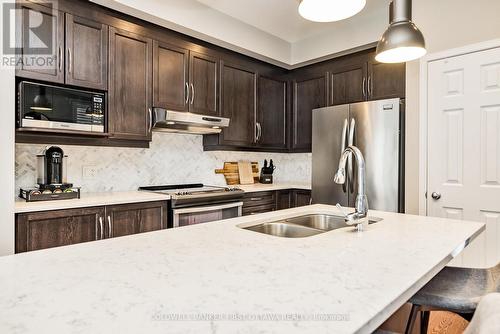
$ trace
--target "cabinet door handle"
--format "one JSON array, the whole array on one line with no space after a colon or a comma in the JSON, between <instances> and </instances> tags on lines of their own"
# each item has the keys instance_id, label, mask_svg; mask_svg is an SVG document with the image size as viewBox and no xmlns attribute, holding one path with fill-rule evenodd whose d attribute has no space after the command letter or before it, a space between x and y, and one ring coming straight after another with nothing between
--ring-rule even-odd
<instances>
[{"instance_id":1,"label":"cabinet door handle","mask_svg":"<svg viewBox=\"0 0 500 334\"><path fill-rule=\"evenodd\" d=\"M190 104L193 104L195 95L195 91L193 83L190 84L192 93L191 97Z\"/></svg>"},{"instance_id":2,"label":"cabinet door handle","mask_svg":"<svg viewBox=\"0 0 500 334\"><path fill-rule=\"evenodd\" d=\"M185 104L188 104L189 102L189 85L186 81L185 86Z\"/></svg>"},{"instance_id":3,"label":"cabinet door handle","mask_svg":"<svg viewBox=\"0 0 500 334\"><path fill-rule=\"evenodd\" d=\"M371 99L372 95L372 80L371 76L368 77L367 86L368 95Z\"/></svg>"},{"instance_id":4,"label":"cabinet door handle","mask_svg":"<svg viewBox=\"0 0 500 334\"><path fill-rule=\"evenodd\" d=\"M103 239L104 237L104 233L103 218L101 217L99 217L100 233L100 239Z\"/></svg>"},{"instance_id":5,"label":"cabinet door handle","mask_svg":"<svg viewBox=\"0 0 500 334\"><path fill-rule=\"evenodd\" d=\"M254 129L254 142L257 143L258 139L258 126L256 121Z\"/></svg>"},{"instance_id":6,"label":"cabinet door handle","mask_svg":"<svg viewBox=\"0 0 500 334\"><path fill-rule=\"evenodd\" d=\"M366 77L363 77L362 88L362 92L363 98L366 98Z\"/></svg>"},{"instance_id":7,"label":"cabinet door handle","mask_svg":"<svg viewBox=\"0 0 500 334\"><path fill-rule=\"evenodd\" d=\"M111 218L108 214L107 218L108 222L109 235L107 236L111 238L112 236L112 227Z\"/></svg>"},{"instance_id":8,"label":"cabinet door handle","mask_svg":"<svg viewBox=\"0 0 500 334\"><path fill-rule=\"evenodd\" d=\"M257 142L261 139L262 131L261 125L260 122L256 122L257 132L256 138L256 142Z\"/></svg>"},{"instance_id":9,"label":"cabinet door handle","mask_svg":"<svg viewBox=\"0 0 500 334\"><path fill-rule=\"evenodd\" d=\"M147 132L151 133L152 131L153 124L153 120L152 109L150 108L148 108L149 118L149 131Z\"/></svg>"},{"instance_id":10,"label":"cabinet door handle","mask_svg":"<svg viewBox=\"0 0 500 334\"><path fill-rule=\"evenodd\" d=\"M70 48L66 49L68 50L68 73L71 73L72 71L72 55L71 50Z\"/></svg>"},{"instance_id":11,"label":"cabinet door handle","mask_svg":"<svg viewBox=\"0 0 500 334\"><path fill-rule=\"evenodd\" d=\"M59 46L58 53L58 62L59 72L63 71L62 70L62 63L63 53L62 48L63 47Z\"/></svg>"}]
</instances>

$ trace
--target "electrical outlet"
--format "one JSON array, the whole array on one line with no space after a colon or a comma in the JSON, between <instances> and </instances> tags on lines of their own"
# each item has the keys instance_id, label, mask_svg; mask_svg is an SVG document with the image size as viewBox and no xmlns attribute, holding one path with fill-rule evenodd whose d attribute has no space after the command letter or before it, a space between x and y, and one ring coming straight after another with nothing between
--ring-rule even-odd
<instances>
[{"instance_id":1,"label":"electrical outlet","mask_svg":"<svg viewBox=\"0 0 500 334\"><path fill-rule=\"evenodd\" d=\"M84 179L95 179L97 176L97 167L95 166L83 166L82 169L82 174Z\"/></svg>"}]
</instances>

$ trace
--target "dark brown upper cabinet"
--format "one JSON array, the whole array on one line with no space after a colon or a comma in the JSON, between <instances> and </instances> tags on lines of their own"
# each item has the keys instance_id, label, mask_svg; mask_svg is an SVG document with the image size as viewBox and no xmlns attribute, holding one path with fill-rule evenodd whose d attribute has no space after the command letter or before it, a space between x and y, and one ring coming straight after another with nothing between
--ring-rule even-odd
<instances>
[{"instance_id":1,"label":"dark brown upper cabinet","mask_svg":"<svg viewBox=\"0 0 500 334\"><path fill-rule=\"evenodd\" d=\"M255 124L256 115L257 81L257 73L250 69L238 65L227 63L221 60L221 115L230 119L229 127L223 129L222 133L218 136L220 145L226 145L248 147L255 144L257 132Z\"/></svg>"},{"instance_id":2,"label":"dark brown upper cabinet","mask_svg":"<svg viewBox=\"0 0 500 334\"><path fill-rule=\"evenodd\" d=\"M16 75L25 78L40 80L56 83L64 83L65 64L64 53L64 13L41 5L22 1L17 4L20 13L19 17L20 21L20 38L22 47L20 49L18 55L22 57L26 56L30 57L36 50L29 51L30 47L35 48L32 44L33 40L30 35L29 18L40 15L42 19L41 24L37 29L37 35L42 36L46 39L52 41L52 45L47 45L50 49L51 54L49 59L53 59L50 65L47 61L48 68L40 68L36 66L30 66L24 62L16 69ZM42 50L43 53L46 54L46 50Z\"/></svg>"},{"instance_id":3,"label":"dark brown upper cabinet","mask_svg":"<svg viewBox=\"0 0 500 334\"><path fill-rule=\"evenodd\" d=\"M54 69L38 69L24 65L16 71L16 75L20 77L57 83L64 83L76 86L101 90L107 90L108 64L108 26L104 24L93 21L70 14L52 10L43 6L26 2L19 3L21 10L21 36L22 44L21 55L24 55L30 43L28 17L34 13L41 14L43 19L42 24L37 30L37 34L52 34L54 46L52 46L54 63Z\"/></svg>"},{"instance_id":4,"label":"dark brown upper cabinet","mask_svg":"<svg viewBox=\"0 0 500 334\"><path fill-rule=\"evenodd\" d=\"M286 81L263 76L259 76L258 83L258 103L256 129L257 132L256 141L257 146L265 148L286 148L286 120L287 110Z\"/></svg>"},{"instance_id":5,"label":"dark brown upper cabinet","mask_svg":"<svg viewBox=\"0 0 500 334\"><path fill-rule=\"evenodd\" d=\"M152 40L137 34L123 30L110 27L109 32L109 65L110 69L109 76L108 131L113 138L149 141L151 137L151 120L150 109L152 105Z\"/></svg>"},{"instance_id":6,"label":"dark brown upper cabinet","mask_svg":"<svg viewBox=\"0 0 500 334\"><path fill-rule=\"evenodd\" d=\"M400 97L401 98L405 97L405 80L406 76L405 74L406 68L405 63L392 64L380 63L371 58L367 65L367 88L368 100L375 100Z\"/></svg>"},{"instance_id":7,"label":"dark brown upper cabinet","mask_svg":"<svg viewBox=\"0 0 500 334\"><path fill-rule=\"evenodd\" d=\"M335 105L353 103L357 102L400 97L401 98L405 96L405 64L386 64L377 62L374 58L375 54L372 52L367 54L356 54L352 56L345 56L338 60L333 60L329 69L331 73L330 90L330 105Z\"/></svg>"},{"instance_id":8,"label":"dark brown upper cabinet","mask_svg":"<svg viewBox=\"0 0 500 334\"><path fill-rule=\"evenodd\" d=\"M107 90L108 86L107 82L108 66L108 26L103 24L69 14L66 14L66 77L65 82L72 85L102 90Z\"/></svg>"},{"instance_id":9,"label":"dark brown upper cabinet","mask_svg":"<svg viewBox=\"0 0 500 334\"><path fill-rule=\"evenodd\" d=\"M189 93L189 111L195 113L218 116L218 97L217 88L218 59L212 56L190 51L189 62Z\"/></svg>"},{"instance_id":10,"label":"dark brown upper cabinet","mask_svg":"<svg viewBox=\"0 0 500 334\"><path fill-rule=\"evenodd\" d=\"M15 249L16 253L31 251L54 247L98 240L104 238L104 207L97 207L93 208L87 208L63 210L50 211L29 213L17 215L15 232L16 236L16 242Z\"/></svg>"},{"instance_id":11,"label":"dark brown upper cabinet","mask_svg":"<svg viewBox=\"0 0 500 334\"><path fill-rule=\"evenodd\" d=\"M189 91L188 74L189 52L188 50L166 43L154 41L153 54L153 106L179 111L188 111L189 105L189 101L188 97Z\"/></svg>"},{"instance_id":12,"label":"dark brown upper cabinet","mask_svg":"<svg viewBox=\"0 0 500 334\"><path fill-rule=\"evenodd\" d=\"M186 111L208 115L219 115L218 104L218 58L208 55L192 51L166 43L155 41L153 51L153 94L154 106L179 111Z\"/></svg>"},{"instance_id":13,"label":"dark brown upper cabinet","mask_svg":"<svg viewBox=\"0 0 500 334\"><path fill-rule=\"evenodd\" d=\"M312 141L312 111L313 109L327 106L328 102L327 94L328 90L328 81L329 73L324 73L310 74L311 73L300 74L293 82L293 109L292 150L302 152L310 152Z\"/></svg>"},{"instance_id":14,"label":"dark brown upper cabinet","mask_svg":"<svg viewBox=\"0 0 500 334\"><path fill-rule=\"evenodd\" d=\"M343 104L364 101L367 97L367 90L366 86L367 80L365 75L367 66L366 63L356 63L332 68L330 76L330 105L339 105Z\"/></svg>"}]
</instances>

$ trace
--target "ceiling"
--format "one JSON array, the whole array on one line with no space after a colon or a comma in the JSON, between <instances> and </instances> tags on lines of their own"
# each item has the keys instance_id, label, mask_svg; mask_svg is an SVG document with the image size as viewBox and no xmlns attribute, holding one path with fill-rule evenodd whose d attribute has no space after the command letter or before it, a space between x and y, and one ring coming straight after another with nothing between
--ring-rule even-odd
<instances>
[{"instance_id":1,"label":"ceiling","mask_svg":"<svg viewBox=\"0 0 500 334\"><path fill-rule=\"evenodd\" d=\"M369 19L374 13L379 13L381 9L388 10L388 5L391 0L368 0L364 9L354 17L341 22L319 23L309 21L301 17L298 13L299 0L253 0L249 1L233 0L196 0L199 2L218 11L286 41L292 43L309 38L327 31L333 31L337 26L342 25L355 18L357 20Z\"/></svg>"},{"instance_id":2,"label":"ceiling","mask_svg":"<svg viewBox=\"0 0 500 334\"><path fill-rule=\"evenodd\" d=\"M298 13L299 0L131 0L89 0L99 4L162 26L250 56L286 68L292 68L374 46L388 25L388 5L391 0L368 0L365 8L355 16L341 21L329 23L318 23L305 20Z\"/></svg>"}]
</instances>

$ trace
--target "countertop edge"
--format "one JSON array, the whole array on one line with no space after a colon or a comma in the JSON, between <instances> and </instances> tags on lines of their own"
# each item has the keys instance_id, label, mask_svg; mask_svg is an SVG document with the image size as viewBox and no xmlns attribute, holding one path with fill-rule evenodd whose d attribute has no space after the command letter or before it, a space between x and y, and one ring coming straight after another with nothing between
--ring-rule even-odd
<instances>
[{"instance_id":1,"label":"countertop edge","mask_svg":"<svg viewBox=\"0 0 500 334\"><path fill-rule=\"evenodd\" d=\"M90 207L113 205L169 200L170 196L163 194L141 191L125 191L121 192L84 193L82 193L82 198L78 199L31 202L26 202L18 197L16 197L14 210L15 214L56 210L72 209ZM308 190L312 189L310 185L297 183L269 184L262 184L239 185L235 185L242 189L247 193L266 191L275 191L289 189Z\"/></svg>"}]
</instances>

